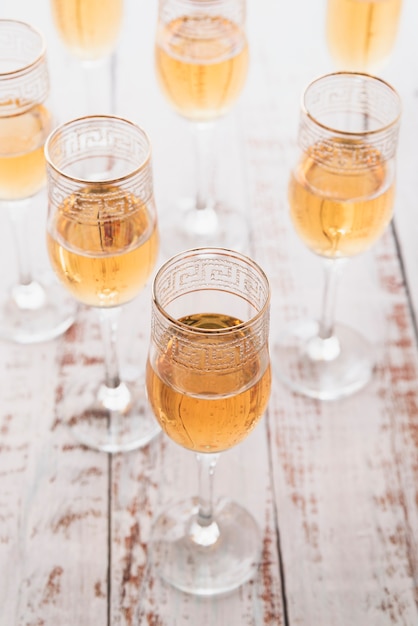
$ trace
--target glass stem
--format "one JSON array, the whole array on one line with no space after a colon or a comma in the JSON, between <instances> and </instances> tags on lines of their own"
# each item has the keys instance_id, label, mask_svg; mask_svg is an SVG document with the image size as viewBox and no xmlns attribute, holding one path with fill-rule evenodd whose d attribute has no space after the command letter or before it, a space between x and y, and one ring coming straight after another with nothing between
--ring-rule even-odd
<instances>
[{"instance_id":1,"label":"glass stem","mask_svg":"<svg viewBox=\"0 0 418 626\"><path fill-rule=\"evenodd\" d=\"M18 284L24 286L29 285L32 281L32 276L30 268L30 263L28 255L28 248L26 226L26 218L29 202L25 199L8 203L7 206L9 218L11 222L17 257L18 277Z\"/></svg>"},{"instance_id":2,"label":"glass stem","mask_svg":"<svg viewBox=\"0 0 418 626\"><path fill-rule=\"evenodd\" d=\"M46 293L44 288L40 282L34 280L32 276L31 265L28 252L29 248L27 238L27 226L26 221L27 211L30 200L26 199L6 203L15 245L18 276L17 283L12 286L11 291L11 299L20 311L37 311L46 305Z\"/></svg>"},{"instance_id":3,"label":"glass stem","mask_svg":"<svg viewBox=\"0 0 418 626\"><path fill-rule=\"evenodd\" d=\"M315 362L321 361L325 361L329 362L337 359L341 351L340 343L338 338L334 333L334 317L338 280L341 267L345 261L344 259L324 259L325 280L325 284L323 292L322 308L318 326L318 335L311 338L308 342L306 346L308 357Z\"/></svg>"},{"instance_id":4,"label":"glass stem","mask_svg":"<svg viewBox=\"0 0 418 626\"><path fill-rule=\"evenodd\" d=\"M105 366L105 386L113 390L121 385L119 370L117 351L117 342L118 322L121 310L120 307L112 307L110 308L104 308L99 310L99 317L104 348Z\"/></svg>"},{"instance_id":5,"label":"glass stem","mask_svg":"<svg viewBox=\"0 0 418 626\"><path fill-rule=\"evenodd\" d=\"M322 302L322 308L319 323L319 336L323 339L330 339L333 335L336 298L338 283L342 259L324 259L324 271L325 281Z\"/></svg>"},{"instance_id":6,"label":"glass stem","mask_svg":"<svg viewBox=\"0 0 418 626\"><path fill-rule=\"evenodd\" d=\"M207 526L213 522L213 481L215 469L219 456L219 454L209 454L205 453L196 455L198 464L199 498L198 523L203 526Z\"/></svg>"},{"instance_id":7,"label":"glass stem","mask_svg":"<svg viewBox=\"0 0 418 626\"><path fill-rule=\"evenodd\" d=\"M213 514L213 481L215 468L220 454L210 454L204 453L196 455L198 466L198 475L199 487L198 492L199 496L197 513L191 522L189 534L192 541L202 547L208 547L216 543L220 535L220 531Z\"/></svg>"},{"instance_id":8,"label":"glass stem","mask_svg":"<svg viewBox=\"0 0 418 626\"><path fill-rule=\"evenodd\" d=\"M121 381L119 370L117 350L117 344L118 322L121 310L120 306L107 308L99 309L99 317L104 348L105 382L100 387L98 393L98 402L114 416L127 414L131 407L132 403L132 395L128 385ZM112 431L114 424L112 419L109 420L109 431Z\"/></svg>"},{"instance_id":9,"label":"glass stem","mask_svg":"<svg viewBox=\"0 0 418 626\"><path fill-rule=\"evenodd\" d=\"M196 196L196 210L213 209L210 191L210 184L213 176L214 160L214 122L194 122L193 125L195 144L196 160L196 179L197 183Z\"/></svg>"}]
</instances>

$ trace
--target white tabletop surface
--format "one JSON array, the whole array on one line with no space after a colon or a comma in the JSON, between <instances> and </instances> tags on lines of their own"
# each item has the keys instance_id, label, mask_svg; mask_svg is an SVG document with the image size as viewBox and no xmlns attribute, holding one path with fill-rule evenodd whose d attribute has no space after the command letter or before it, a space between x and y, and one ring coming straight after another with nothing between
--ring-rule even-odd
<instances>
[{"instance_id":1,"label":"white tabletop surface","mask_svg":"<svg viewBox=\"0 0 418 626\"><path fill-rule=\"evenodd\" d=\"M418 352L417 348L418 274L417 164L418 126L418 6L415 0L404 0L399 36L389 63L380 74L396 87L404 104L397 165L398 178L394 222L371 251L349 261L340 284L336 317L365 333L376 348L377 364L373 380L365 389L348 399L323 403L292 394L275 377L268 411L252 434L240 445L221 456L215 479L215 496L228 495L247 507L259 522L263 540L262 557L256 578L228 596L202 600L170 588L157 577L147 559L147 543L154 518L167 504L197 492L195 457L162 435L142 450L112 456L79 446L61 416L60 407L73 376L93 367L101 374L102 349L94 312L82 308L74 327L55 341L29 346L0 342L0 626L279 626L418 626ZM310 79L334 69L325 45L325 0L248 0L248 32L251 60L247 84L237 106L218 126L217 192L246 212L251 226L249 253L263 266L272 284L271 343L286 321L318 313L322 283L321 263L298 240L289 221L286 188L295 155L300 96ZM175 199L194 188L190 127L169 108L158 88L152 63L157 0L126 0L123 28L114 61L115 79L113 111L145 127L152 141L155 194L160 216L163 260L165 240L164 215L175 209ZM30 21L46 35L56 118L61 121L83 114L84 99L79 65L67 53L56 34L47 0L1 0L0 16ZM119 344L121 365L144 368L149 338L149 287L125 309ZM44 241L46 194L37 197L31 217L31 251L35 271L49 268ZM5 215L0 235L0 288L5 290L14 276L15 262L9 227Z\"/></svg>"}]
</instances>

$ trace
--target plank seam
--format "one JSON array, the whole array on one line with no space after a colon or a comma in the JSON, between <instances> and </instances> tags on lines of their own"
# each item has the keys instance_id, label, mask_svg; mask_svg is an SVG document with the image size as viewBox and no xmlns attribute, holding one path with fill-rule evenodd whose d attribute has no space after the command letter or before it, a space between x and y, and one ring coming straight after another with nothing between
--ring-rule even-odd
<instances>
[{"instance_id":1,"label":"plank seam","mask_svg":"<svg viewBox=\"0 0 418 626\"><path fill-rule=\"evenodd\" d=\"M397 231L394 219L391 223L391 229L395 246L396 252L397 257L399 261L399 265L408 304L409 313L410 315L414 333L415 341L418 348L418 331L417 320L414 308L405 265Z\"/></svg>"},{"instance_id":2,"label":"plank seam","mask_svg":"<svg viewBox=\"0 0 418 626\"><path fill-rule=\"evenodd\" d=\"M284 622L284 626L290 626L290 620L289 622L288 612L286 588L281 542L281 534L280 536L277 502L274 500L273 513L273 521L275 529L277 551L279 570L280 584L282 604L282 610ZM273 494L275 493L273 463L271 446L268 446L268 456L269 472L271 477ZM272 435L269 422L270 416L270 412L268 409L266 415L267 440L270 441Z\"/></svg>"}]
</instances>

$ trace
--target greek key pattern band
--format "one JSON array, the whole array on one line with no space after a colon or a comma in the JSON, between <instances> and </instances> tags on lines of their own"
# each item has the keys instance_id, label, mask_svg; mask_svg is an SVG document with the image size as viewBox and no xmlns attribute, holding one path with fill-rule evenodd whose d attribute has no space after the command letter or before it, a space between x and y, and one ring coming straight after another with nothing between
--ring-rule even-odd
<instances>
[{"instance_id":1,"label":"greek key pattern band","mask_svg":"<svg viewBox=\"0 0 418 626\"><path fill-rule=\"evenodd\" d=\"M268 285L265 279L255 268L231 256L227 258L215 255L201 256L197 254L187 259L181 258L177 264L172 263L160 272L156 289L159 304L164 310L172 302L190 293L211 290L221 292L228 292L248 302L252 315L249 321L243 320L244 324L220 333L202 329L187 328L166 317L154 302L152 320L152 334L154 342L160 352L166 352L169 348L173 360L178 364L201 371L221 371L240 368L249 361L254 359L260 350L267 349L269 325L268 314L265 304L268 300ZM265 311L257 317L257 311ZM215 311L219 313L228 313L228 311Z\"/></svg>"},{"instance_id":2,"label":"greek key pattern band","mask_svg":"<svg viewBox=\"0 0 418 626\"><path fill-rule=\"evenodd\" d=\"M5 20L2 24L0 30L0 115L18 114L30 109L35 105L43 103L49 95L50 87L49 76L46 57L43 51L43 42L40 34L27 25L22 23Z\"/></svg>"},{"instance_id":3,"label":"greek key pattern band","mask_svg":"<svg viewBox=\"0 0 418 626\"><path fill-rule=\"evenodd\" d=\"M98 122L87 118L74 126L65 126L52 137L48 146L47 171L49 195L49 204L65 212L68 219L78 219L83 211L82 221L88 221L91 214L91 221L97 221L97 214L107 219L124 217L138 210L138 203L149 205L153 202L153 186L151 162L148 153L148 143L129 125L125 125L120 119Z\"/></svg>"},{"instance_id":4,"label":"greek key pattern band","mask_svg":"<svg viewBox=\"0 0 418 626\"><path fill-rule=\"evenodd\" d=\"M151 322L152 332L152 340L160 353L166 353L169 349L171 358L177 365L200 372L230 371L242 368L245 364L256 361L263 351L267 351L269 326L268 319L261 317L247 329L242 329L226 333L222 336L202 332L198 334L194 332L189 332L165 323L160 314L154 309Z\"/></svg>"},{"instance_id":5,"label":"greek key pattern band","mask_svg":"<svg viewBox=\"0 0 418 626\"><path fill-rule=\"evenodd\" d=\"M399 96L391 86L377 78L360 74L341 72L325 76L311 83L306 90L304 96L304 107L301 114L298 137L299 147L318 162L348 169L366 169L395 157L399 128L400 102Z\"/></svg>"},{"instance_id":6,"label":"greek key pattern band","mask_svg":"<svg viewBox=\"0 0 418 626\"><path fill-rule=\"evenodd\" d=\"M173 298L194 290L205 289L227 290L236 293L253 305L256 310L260 310L267 298L267 287L265 282L254 269L231 257L227 259L215 256L209 257L192 256L188 259L179 261L177 265L172 266L160 274L158 292L158 299L164 308Z\"/></svg>"},{"instance_id":7,"label":"greek key pattern band","mask_svg":"<svg viewBox=\"0 0 418 626\"><path fill-rule=\"evenodd\" d=\"M398 128L391 128L378 134L360 136L356 138L348 134L344 137L342 133L333 133L315 125L309 118L303 116L299 128L298 142L302 151L318 163L331 166L338 169L357 170L369 169L377 165L394 158L396 153L397 144Z\"/></svg>"}]
</instances>

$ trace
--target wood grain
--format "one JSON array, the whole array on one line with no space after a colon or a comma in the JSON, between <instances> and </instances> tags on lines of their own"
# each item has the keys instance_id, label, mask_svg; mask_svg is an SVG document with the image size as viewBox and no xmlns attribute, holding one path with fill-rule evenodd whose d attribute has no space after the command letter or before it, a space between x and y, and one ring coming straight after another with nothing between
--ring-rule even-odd
<instances>
[{"instance_id":1,"label":"wood grain","mask_svg":"<svg viewBox=\"0 0 418 626\"><path fill-rule=\"evenodd\" d=\"M404 108L399 150L395 223L371 251L351 261L342 277L337 308L338 319L364 332L375 346L377 362L374 378L364 391L344 400L326 403L305 399L288 391L275 375L270 405L262 421L245 442L221 456L215 479L216 497L229 496L247 507L256 518L263 536L263 552L256 578L232 594L214 599L199 599L174 590L159 579L150 563L148 543L153 522L166 505L197 493L195 456L161 436L140 451L111 456L83 448L74 440L62 414L63 403L71 396L71 380L88 371L102 375L102 349L95 313L82 308L75 326L58 340L32 347L0 343L0 626L188 626L418 626L418 360L416 320L418 315L416 180L418 65L416 30L418 11L415 0L405 0L398 44L384 74L400 92ZM332 68L324 42L325 1L288 3L248 0L248 32L252 56L247 86L233 114L219 124L217 173L213 184L224 201L237 203L250 222L249 253L264 267L272 286L271 343L274 373L281 365L274 358L275 337L286 322L318 313L322 283L321 264L298 240L288 219L287 182L295 157L300 95L308 81ZM178 196L193 191L193 160L189 127L170 110L158 89L153 69L153 42L157 4L126 0L124 27L115 60L116 82L114 97L116 111L145 127L152 141L155 191L162 227ZM79 68L64 50L54 29L47 0L5 0L1 14L31 21L46 33L55 103L60 121L77 115L83 107ZM122 366L142 370L149 340L149 288L126 309L121 325L119 346ZM34 261L39 267L47 263L43 240L46 196L32 217ZM0 288L5 288L12 272L12 243L7 230L0 233L3 259L0 269Z\"/></svg>"}]
</instances>

